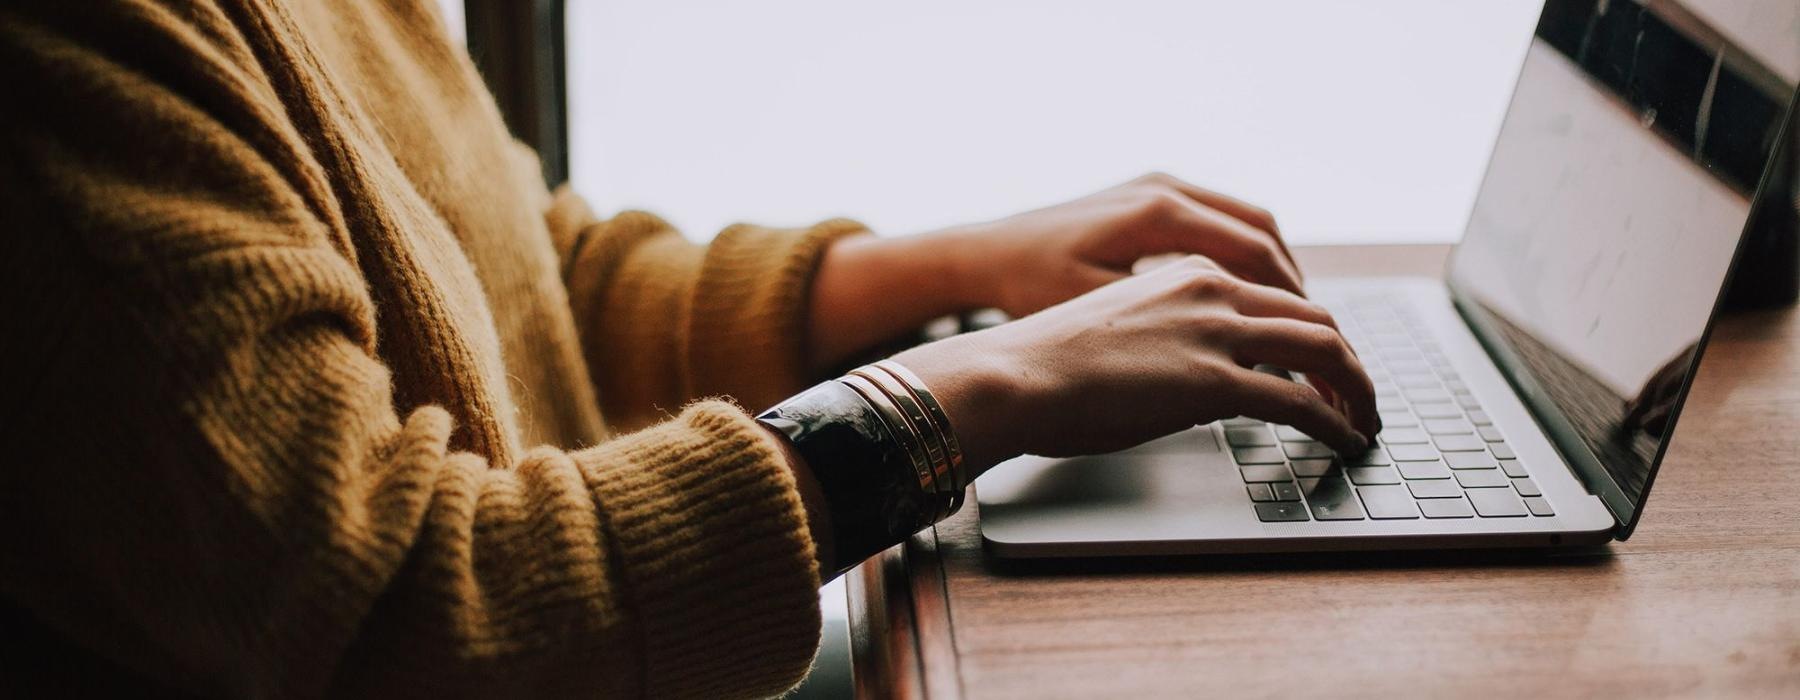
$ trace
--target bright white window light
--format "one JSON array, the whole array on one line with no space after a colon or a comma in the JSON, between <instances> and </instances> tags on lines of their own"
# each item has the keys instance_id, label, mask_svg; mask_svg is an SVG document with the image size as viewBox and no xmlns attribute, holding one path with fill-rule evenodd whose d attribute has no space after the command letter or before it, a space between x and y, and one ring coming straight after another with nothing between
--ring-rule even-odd
<instances>
[{"instance_id":1,"label":"bright white window light","mask_svg":"<svg viewBox=\"0 0 1800 700\"><path fill-rule=\"evenodd\" d=\"M1462 229L1540 5L1533 0L1299 0L1260 2L1213 0L917 0L903 3L785 0L749 2L570 0L567 9L573 184L605 212L644 207L666 216L700 240L735 220L795 225L838 214L859 218L885 234L902 235L1050 204L1155 168L1268 206L1296 243L1448 242Z\"/></svg>"}]
</instances>

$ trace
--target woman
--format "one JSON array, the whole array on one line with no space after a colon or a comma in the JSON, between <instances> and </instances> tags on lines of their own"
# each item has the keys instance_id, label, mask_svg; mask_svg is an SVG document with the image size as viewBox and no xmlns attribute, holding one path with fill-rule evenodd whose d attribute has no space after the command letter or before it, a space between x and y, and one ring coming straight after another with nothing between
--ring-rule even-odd
<instances>
[{"instance_id":1,"label":"woman","mask_svg":"<svg viewBox=\"0 0 1800 700\"><path fill-rule=\"evenodd\" d=\"M817 644L816 588L824 576L944 514L961 485L1010 455L1098 453L1236 413L1292 424L1343 450L1362 450L1377 427L1370 385L1325 312L1302 299L1299 274L1263 210L1157 175L1051 209L921 236L878 240L847 220L791 231L740 225L697 247L647 213L598 218L567 190L547 193L531 156L509 140L490 99L428 2L343 0L104 3L14 3L0 10L0 68L12 97L2 109L6 361L10 455L0 490L0 578L13 654L6 673L24 686L69 690L166 688L205 695L466 695L739 696L778 693L802 676ZM869 348L944 313L995 305L1023 320L903 352L877 378L831 382L757 421L742 408L772 405ZM1262 362L1308 371L1317 390L1248 370ZM1135 259L1168 252L1205 255L1129 277Z\"/></svg>"}]
</instances>

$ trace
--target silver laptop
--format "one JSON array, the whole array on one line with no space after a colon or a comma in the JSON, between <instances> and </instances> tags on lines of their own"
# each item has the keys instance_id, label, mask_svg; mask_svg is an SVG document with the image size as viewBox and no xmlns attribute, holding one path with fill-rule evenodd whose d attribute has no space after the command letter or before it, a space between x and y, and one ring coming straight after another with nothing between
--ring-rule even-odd
<instances>
[{"instance_id":1,"label":"silver laptop","mask_svg":"<svg viewBox=\"0 0 1800 700\"><path fill-rule=\"evenodd\" d=\"M981 530L990 552L1001 557L1084 556L1594 544L1629 537L1639 518L1755 201L1793 206L1787 197L1757 195L1790 187L1764 173L1786 132L1800 61L1800 38L1733 25L1775 9L1800 22L1792 0L1708 0L1691 9L1668 0L1548 3L1539 22L1467 228L1448 265L1445 280L1389 278L1335 280L1314 285L1310 296L1331 308L1376 382L1384 430L1369 454L1343 458L1291 428L1240 418L1202 426L1120 453L1076 459L1018 458L993 469L977 486Z\"/></svg>"}]
</instances>

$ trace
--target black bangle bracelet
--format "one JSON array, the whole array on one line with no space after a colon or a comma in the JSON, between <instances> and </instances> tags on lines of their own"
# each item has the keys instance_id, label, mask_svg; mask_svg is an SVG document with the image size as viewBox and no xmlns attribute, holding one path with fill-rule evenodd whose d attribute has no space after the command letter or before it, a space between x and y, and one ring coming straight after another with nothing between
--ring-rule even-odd
<instances>
[{"instance_id":1,"label":"black bangle bracelet","mask_svg":"<svg viewBox=\"0 0 1800 700\"><path fill-rule=\"evenodd\" d=\"M893 435L873 406L854 390L836 380L814 386L757 416L758 421L785 435L822 487L829 511L834 542L833 561L840 574L954 511L961 502L961 495L927 493L921 486L909 452Z\"/></svg>"}]
</instances>

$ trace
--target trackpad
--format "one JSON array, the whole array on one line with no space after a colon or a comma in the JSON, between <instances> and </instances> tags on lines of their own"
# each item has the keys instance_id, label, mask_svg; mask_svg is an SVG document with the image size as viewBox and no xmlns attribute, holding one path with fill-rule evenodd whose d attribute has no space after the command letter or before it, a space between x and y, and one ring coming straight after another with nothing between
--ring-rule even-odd
<instances>
[{"instance_id":1,"label":"trackpad","mask_svg":"<svg viewBox=\"0 0 1800 700\"><path fill-rule=\"evenodd\" d=\"M1163 500L1197 503L1209 480L1204 478L1208 463L1217 460L1220 449L1212 429L1196 427L1126 451L1104 455L1062 459L1027 456L1003 463L982 477L978 489L984 516L992 514L989 509L1028 505L1035 507L1104 507Z\"/></svg>"}]
</instances>

